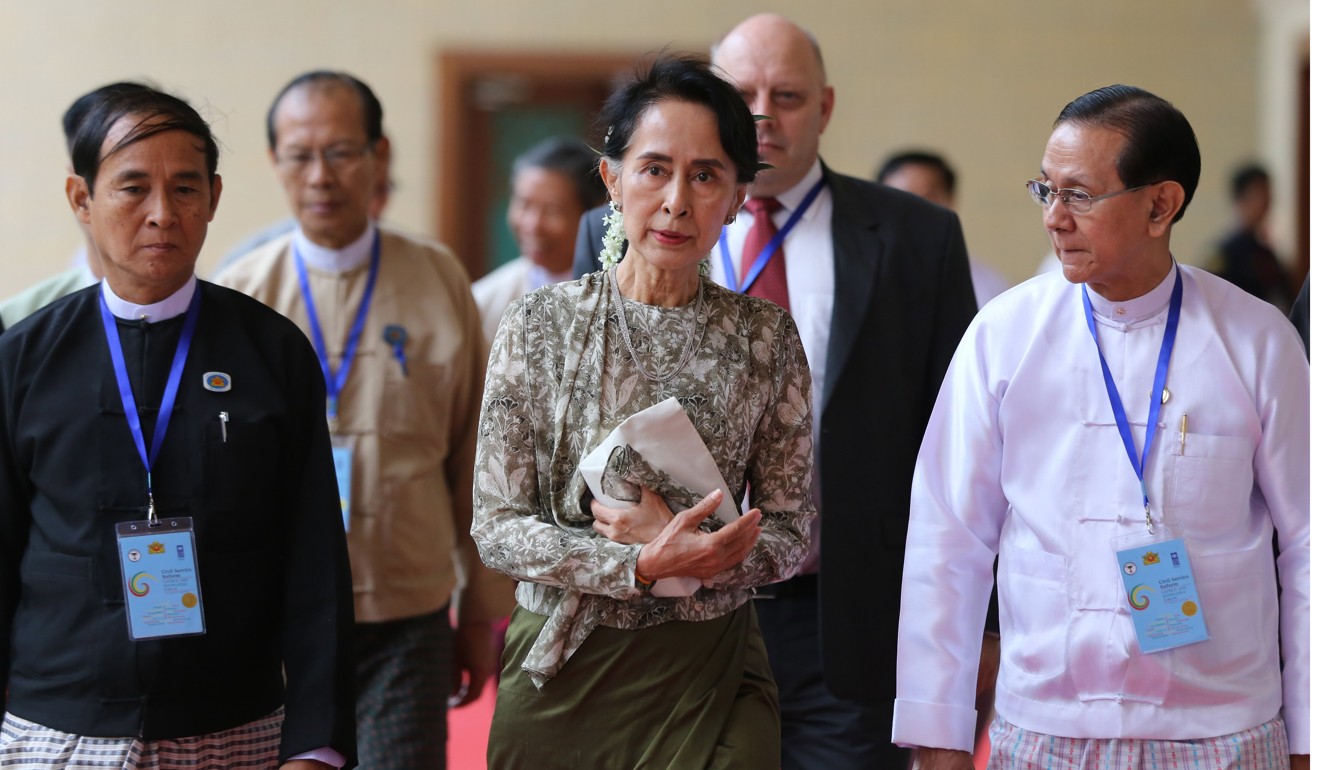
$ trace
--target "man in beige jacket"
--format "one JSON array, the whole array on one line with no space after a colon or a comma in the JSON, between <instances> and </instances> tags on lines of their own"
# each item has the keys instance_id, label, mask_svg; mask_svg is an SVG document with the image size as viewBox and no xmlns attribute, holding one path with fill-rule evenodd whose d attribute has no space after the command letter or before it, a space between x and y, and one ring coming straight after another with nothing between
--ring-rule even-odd
<instances>
[{"instance_id":1,"label":"man in beige jacket","mask_svg":"<svg viewBox=\"0 0 1320 770\"><path fill-rule=\"evenodd\" d=\"M368 86L348 74L318 71L298 76L277 95L266 120L270 156L299 227L238 259L216 278L219 283L244 291L288 316L306 332L317 349L327 386L327 406L353 574L357 627L359 752L363 768L444 768L446 700L458 707L474 699L495 669L490 623L505 616L512 607L512 583L482 567L469 534L475 435L484 375L484 346L480 322L464 269L446 248L373 223L369 215L372 197L388 168L390 145L382 130L382 107ZM459 626L450 628L451 597Z\"/></svg>"}]
</instances>

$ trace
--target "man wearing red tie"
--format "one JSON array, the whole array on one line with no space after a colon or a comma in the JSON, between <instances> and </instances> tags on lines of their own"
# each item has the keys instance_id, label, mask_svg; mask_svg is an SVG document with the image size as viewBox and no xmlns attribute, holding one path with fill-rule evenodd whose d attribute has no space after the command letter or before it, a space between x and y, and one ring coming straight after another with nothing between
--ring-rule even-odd
<instances>
[{"instance_id":1,"label":"man wearing red tie","mask_svg":"<svg viewBox=\"0 0 1320 770\"><path fill-rule=\"evenodd\" d=\"M761 159L772 167L759 173L746 204L711 255L712 278L723 285L774 301L789 309L799 328L812 372L817 473L811 484L820 515L809 558L795 578L760 590L757 610L780 692L784 768L903 768L906 753L888 742L894 690L899 594L912 474L925 425L951 355L976 309L962 232L955 214L904 193L832 172L818 157L819 141L835 106L819 46L809 33L782 17L766 14L745 19L714 47L713 64L742 90L753 113L767 117L757 123ZM591 232L601 216L589 211L579 235L579 270L600 251L600 236Z\"/></svg>"}]
</instances>

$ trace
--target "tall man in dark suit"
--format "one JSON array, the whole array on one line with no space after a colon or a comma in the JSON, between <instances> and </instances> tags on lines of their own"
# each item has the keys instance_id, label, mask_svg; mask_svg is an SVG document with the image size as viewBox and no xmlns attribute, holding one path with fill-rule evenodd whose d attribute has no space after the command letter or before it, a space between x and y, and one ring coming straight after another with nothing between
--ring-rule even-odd
<instances>
[{"instance_id":1,"label":"tall man in dark suit","mask_svg":"<svg viewBox=\"0 0 1320 770\"><path fill-rule=\"evenodd\" d=\"M773 233L788 230L780 248L772 251L747 290L788 306L800 329L812 372L818 472L814 484L821 525L811 556L797 577L762 590L758 613L781 694L783 768L902 768L906 754L889 743L901 574L913 467L925 425L950 357L976 309L961 229L955 214L910 195L829 171L817 156L819 141L835 106L819 49L808 33L782 17L760 14L744 21L715 46L713 62L741 88L753 113L770 118L757 122L762 160L774 167L759 173L748 202L712 256L714 280L742 290ZM580 272L598 268L602 213L584 214L575 266ZM775 199L778 213L754 214L755 198Z\"/></svg>"}]
</instances>

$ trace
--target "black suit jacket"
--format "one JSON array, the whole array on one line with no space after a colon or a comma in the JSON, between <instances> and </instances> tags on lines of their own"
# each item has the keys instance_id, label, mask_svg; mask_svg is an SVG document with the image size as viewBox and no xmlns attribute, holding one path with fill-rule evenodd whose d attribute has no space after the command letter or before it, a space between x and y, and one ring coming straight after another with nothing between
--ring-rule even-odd
<instances>
[{"instance_id":1,"label":"black suit jacket","mask_svg":"<svg viewBox=\"0 0 1320 770\"><path fill-rule=\"evenodd\" d=\"M956 214L909 194L824 169L833 202L832 231L834 245L835 295L826 362L816 467L820 479L822 518L819 590L823 664L827 684L834 695L888 711L894 700L900 591L913 471L926 424L950 359L976 309L964 239ZM580 224L574 268L579 275L599 269L598 254L604 230L604 207L585 213Z\"/></svg>"},{"instance_id":2,"label":"black suit jacket","mask_svg":"<svg viewBox=\"0 0 1320 770\"><path fill-rule=\"evenodd\" d=\"M200 315L168 429L152 475L159 515L193 517L206 634L140 641L129 639L114 524L144 518L145 474L126 421L101 321L99 284L59 299L0 336L0 694L8 687L6 707L15 714L61 731L90 736L185 737L232 728L286 707L279 758L331 746L355 765L352 584L325 419L323 378L308 340L291 322L243 294L199 281ZM183 317L157 322L116 322L148 447ZM204 372L228 373L233 387L221 393L204 388ZM166 567L145 555L143 570Z\"/></svg>"},{"instance_id":3,"label":"black suit jacket","mask_svg":"<svg viewBox=\"0 0 1320 770\"><path fill-rule=\"evenodd\" d=\"M610 205L606 203L584 213L580 219L576 242L573 268L574 280L587 274L601 269L599 254L603 247L603 240L605 232L604 217L610 213ZM626 253L626 240L622 250Z\"/></svg>"}]
</instances>

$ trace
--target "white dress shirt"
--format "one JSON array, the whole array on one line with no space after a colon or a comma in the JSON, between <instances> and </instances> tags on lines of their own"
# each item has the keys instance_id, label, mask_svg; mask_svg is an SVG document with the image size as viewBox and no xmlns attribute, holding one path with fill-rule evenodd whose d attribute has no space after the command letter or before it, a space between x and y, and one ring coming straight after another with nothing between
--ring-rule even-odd
<instances>
[{"instance_id":1,"label":"white dress shirt","mask_svg":"<svg viewBox=\"0 0 1320 770\"><path fill-rule=\"evenodd\" d=\"M997 684L996 709L1008 722L1039 733L1080 738L1202 739L1255 727L1283 711L1292 753L1309 754L1309 527L1308 368L1299 337L1277 310L1201 270L1184 266L1182 310L1168 375L1169 400L1163 406L1145 474L1154 516L1186 540L1210 636L1210 640L1149 655L1139 652L1111 538L1145 531L1140 485L1120 439L1079 294L1059 273L1034 278L991 301L974 320L955 354L931 417L916 467L904 573L893 740L900 744L972 750L974 688L993 558L998 552L1002 663ZM1092 293L1098 335L1141 452L1157 355L1165 331L1174 270L1146 296L1114 304ZM1276 562L1283 595L1277 590L1271 538L1277 528L1281 554Z\"/></svg>"},{"instance_id":2,"label":"white dress shirt","mask_svg":"<svg viewBox=\"0 0 1320 770\"><path fill-rule=\"evenodd\" d=\"M813 443L819 447L819 418L822 413L827 350L834 303L835 271L832 230L833 199L830 188L825 186L782 242L791 314L798 328L810 370L812 390L813 426ZM813 186L823 178L823 168L819 158L802 180L777 198L782 208L771 217L778 228L782 228L807 196ZM742 208L734 223L725 228L730 256L737 279L741 280L743 246L754 223L754 215ZM819 534L822 511L818 472L813 475L812 496L817 508L817 517L812 522L811 551L799 570L799 574L818 572L819 566ZM721 248L717 245L711 259L711 279L724 286L734 288L734 282L726 274Z\"/></svg>"},{"instance_id":3,"label":"white dress shirt","mask_svg":"<svg viewBox=\"0 0 1320 770\"><path fill-rule=\"evenodd\" d=\"M833 206L831 191L826 185L783 241L786 274L792 315L800 334L811 372L813 396L813 414L821 415L826 357L833 306L835 281L833 243L831 225ZM783 207L772 216L777 227L782 228L813 187L824 176L819 158L802 180L777 198ZM734 223L725 228L730 255L737 278L741 280L741 264L743 247L755 217L744 208L740 210ZM726 271L718 244L711 258L711 279L726 287L735 288ZM818 441L818 431L813 437Z\"/></svg>"},{"instance_id":4,"label":"white dress shirt","mask_svg":"<svg viewBox=\"0 0 1320 770\"><path fill-rule=\"evenodd\" d=\"M555 273L536 263L526 256L521 256L500 266L472 284L472 293L481 315L483 332L488 344L493 341L504 312L509 305L526 294L546 286L573 279L572 267L560 273Z\"/></svg>"}]
</instances>

